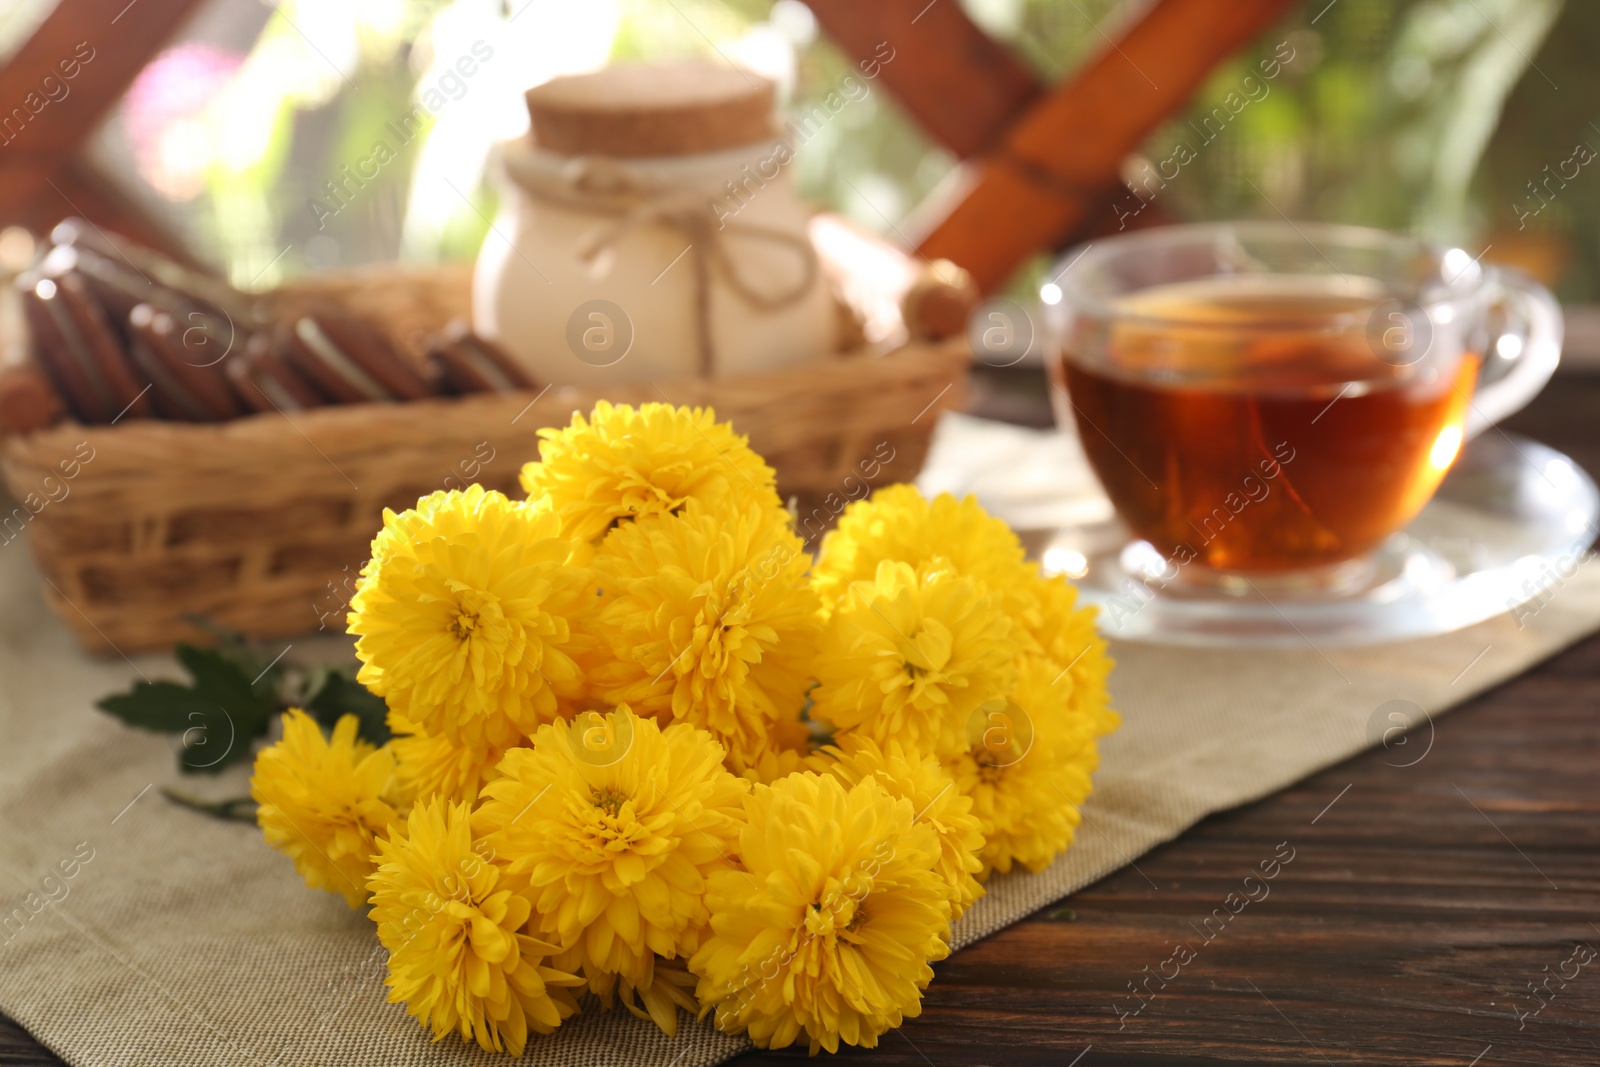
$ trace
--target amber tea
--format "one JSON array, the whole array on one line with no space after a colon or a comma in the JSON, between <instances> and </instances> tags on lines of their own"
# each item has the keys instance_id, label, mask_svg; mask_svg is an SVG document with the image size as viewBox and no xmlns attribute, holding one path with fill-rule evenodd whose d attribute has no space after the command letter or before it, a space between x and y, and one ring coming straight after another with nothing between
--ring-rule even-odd
<instances>
[{"instance_id":1,"label":"amber tea","mask_svg":"<svg viewBox=\"0 0 1600 1067\"><path fill-rule=\"evenodd\" d=\"M1071 337L1053 370L1058 404L1069 407L1090 462L1123 520L1172 562L1246 573L1304 571L1362 557L1412 518L1430 498L1459 450L1479 362L1476 356L1408 361L1379 359L1368 328L1389 295L1371 279L1329 275L1244 274L1161 285L1117 298L1114 319L1089 351L1074 351Z\"/></svg>"}]
</instances>

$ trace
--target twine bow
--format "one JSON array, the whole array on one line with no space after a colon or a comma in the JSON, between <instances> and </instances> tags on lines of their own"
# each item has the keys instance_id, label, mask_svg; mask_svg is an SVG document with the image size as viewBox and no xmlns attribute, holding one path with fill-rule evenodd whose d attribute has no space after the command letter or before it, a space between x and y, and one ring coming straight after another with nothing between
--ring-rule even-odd
<instances>
[{"instance_id":1,"label":"twine bow","mask_svg":"<svg viewBox=\"0 0 1600 1067\"><path fill-rule=\"evenodd\" d=\"M522 188L540 198L577 211L611 217L613 221L595 227L580 237L575 250L580 259L602 275L607 270L616 247L631 231L658 224L681 232L688 240L693 265L696 331L701 377L711 377L716 366L710 303L713 272L747 305L769 313L795 305L811 290L820 266L810 241L785 231L735 219L715 220L707 199L686 188L654 180L612 158L579 156L555 172L508 160L507 172ZM739 236L791 249L799 255L802 273L795 283L776 292L764 292L749 282L728 247L729 236Z\"/></svg>"}]
</instances>

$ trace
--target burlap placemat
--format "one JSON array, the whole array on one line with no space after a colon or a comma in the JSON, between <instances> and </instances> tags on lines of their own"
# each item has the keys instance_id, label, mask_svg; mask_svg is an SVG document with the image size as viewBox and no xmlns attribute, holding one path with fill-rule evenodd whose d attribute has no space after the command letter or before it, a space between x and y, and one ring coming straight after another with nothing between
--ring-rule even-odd
<instances>
[{"instance_id":1,"label":"burlap placemat","mask_svg":"<svg viewBox=\"0 0 1600 1067\"><path fill-rule=\"evenodd\" d=\"M338 1067L492 1064L500 1061L450 1037L437 1044L383 995L382 962L370 923L330 894L311 892L251 826L214 820L168 803L154 786L179 783L167 742L125 728L93 709L93 701L138 676L179 676L165 656L96 662L84 656L42 606L36 570L20 541L0 551L0 950L0 1008L73 1065L326 1065ZM1117 869L1211 813L1260 798L1376 742L1387 725L1379 708L1406 699L1435 714L1507 679L1600 626L1600 568L1585 566L1522 625L1506 615L1455 634L1383 648L1228 652L1117 644L1112 690L1125 725L1105 742L1095 790L1072 850L1043 874L999 877L954 932L957 947L971 943ZM747 1045L689 1021L672 1040L621 1011L575 1018L551 1038L531 1040L525 1061L543 1065L701 1067L727 1059ZM243 772L205 785L217 797L244 793ZM337 652L337 645L296 642L295 655Z\"/></svg>"}]
</instances>

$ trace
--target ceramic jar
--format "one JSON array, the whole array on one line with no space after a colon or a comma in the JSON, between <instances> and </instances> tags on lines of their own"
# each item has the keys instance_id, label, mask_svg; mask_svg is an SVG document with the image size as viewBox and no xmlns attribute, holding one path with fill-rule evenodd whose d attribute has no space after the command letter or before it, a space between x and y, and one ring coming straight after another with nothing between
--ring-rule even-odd
<instances>
[{"instance_id":1,"label":"ceramic jar","mask_svg":"<svg viewBox=\"0 0 1600 1067\"><path fill-rule=\"evenodd\" d=\"M829 292L807 234L808 209L794 190L792 146L774 131L771 83L745 71L694 65L620 67L553 81L529 91L531 136L502 146L503 211L483 243L474 278L473 309L476 332L497 341L540 382L585 386L758 373L821 358L832 349L835 323Z\"/></svg>"}]
</instances>

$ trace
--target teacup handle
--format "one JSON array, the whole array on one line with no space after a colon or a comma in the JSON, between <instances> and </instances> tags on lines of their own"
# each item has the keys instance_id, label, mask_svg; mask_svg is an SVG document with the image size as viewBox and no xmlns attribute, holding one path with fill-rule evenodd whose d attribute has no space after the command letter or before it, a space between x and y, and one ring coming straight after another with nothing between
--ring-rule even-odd
<instances>
[{"instance_id":1,"label":"teacup handle","mask_svg":"<svg viewBox=\"0 0 1600 1067\"><path fill-rule=\"evenodd\" d=\"M1495 267L1489 284L1498 286L1503 302L1517 307L1522 313L1523 327L1506 331L1490 343L1482 358L1480 384L1468 412L1464 434L1470 438L1525 407L1543 388L1557 368L1564 336L1564 319L1559 305L1547 289L1520 271ZM1516 343L1508 346L1503 343L1506 338L1516 338ZM1509 357L1501 352L1502 347L1509 349Z\"/></svg>"}]
</instances>

